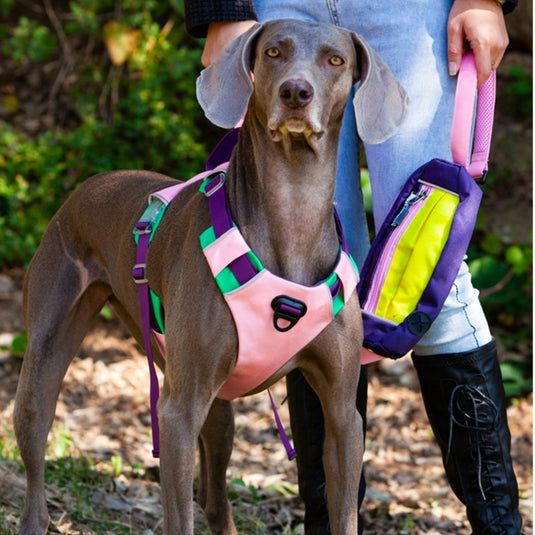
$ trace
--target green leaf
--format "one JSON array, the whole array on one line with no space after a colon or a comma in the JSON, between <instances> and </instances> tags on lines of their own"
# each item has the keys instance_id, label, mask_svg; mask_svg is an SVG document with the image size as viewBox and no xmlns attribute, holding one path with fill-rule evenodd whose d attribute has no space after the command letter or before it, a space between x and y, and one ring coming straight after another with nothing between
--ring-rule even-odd
<instances>
[{"instance_id":1,"label":"green leaf","mask_svg":"<svg viewBox=\"0 0 535 535\"><path fill-rule=\"evenodd\" d=\"M529 270L531 266L532 262L532 252L531 248L523 248L518 245L513 245L506 250L505 257L506 261L513 267L516 274L522 274Z\"/></svg>"},{"instance_id":2,"label":"green leaf","mask_svg":"<svg viewBox=\"0 0 535 535\"><path fill-rule=\"evenodd\" d=\"M502 377L504 382L514 382L519 381L523 379L523 375L522 371L519 366L509 361L507 361L500 364L500 368L502 373Z\"/></svg>"},{"instance_id":3,"label":"green leaf","mask_svg":"<svg viewBox=\"0 0 535 535\"><path fill-rule=\"evenodd\" d=\"M496 256L500 254L503 248L502 244L499 238L495 235L489 233L484 236L481 242L481 246L484 251L488 253Z\"/></svg>"},{"instance_id":4,"label":"green leaf","mask_svg":"<svg viewBox=\"0 0 535 535\"><path fill-rule=\"evenodd\" d=\"M27 347L28 341L26 333L21 333L23 334L16 335L12 341L11 345L10 350L13 355L24 355Z\"/></svg>"},{"instance_id":5,"label":"green leaf","mask_svg":"<svg viewBox=\"0 0 535 535\"><path fill-rule=\"evenodd\" d=\"M480 289L490 288L500 281L504 277L508 271L508 267L503 263L498 261L491 256L487 255L472 261L469 264L470 271L472 275L474 286Z\"/></svg>"}]
</instances>

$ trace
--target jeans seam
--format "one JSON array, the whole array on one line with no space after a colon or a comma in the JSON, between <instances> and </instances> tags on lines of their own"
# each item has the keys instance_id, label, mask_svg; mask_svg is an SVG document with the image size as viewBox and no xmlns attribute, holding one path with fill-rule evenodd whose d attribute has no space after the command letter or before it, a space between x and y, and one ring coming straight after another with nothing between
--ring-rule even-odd
<instances>
[{"instance_id":1,"label":"jeans seam","mask_svg":"<svg viewBox=\"0 0 535 535\"><path fill-rule=\"evenodd\" d=\"M327 1L327 5L333 24L337 26L341 26L340 21L340 19L338 11L336 7L337 0L325 0Z\"/></svg>"}]
</instances>

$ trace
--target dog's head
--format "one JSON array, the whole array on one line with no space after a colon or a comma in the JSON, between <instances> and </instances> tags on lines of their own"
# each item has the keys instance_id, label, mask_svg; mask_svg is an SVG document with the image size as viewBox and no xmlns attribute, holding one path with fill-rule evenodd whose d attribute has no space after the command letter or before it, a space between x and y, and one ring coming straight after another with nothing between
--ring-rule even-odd
<instances>
[{"instance_id":1,"label":"dog's head","mask_svg":"<svg viewBox=\"0 0 535 535\"><path fill-rule=\"evenodd\" d=\"M359 134L365 143L380 143L392 136L403 122L408 102L406 94L387 66L359 35L332 25L285 19L255 25L231 44L212 65L202 71L197 83L197 97L209 120L222 128L232 128L243 115L248 106L252 107L275 141L286 135L302 135L320 138L332 118L340 120L352 85L360 82L353 101Z\"/></svg>"}]
</instances>

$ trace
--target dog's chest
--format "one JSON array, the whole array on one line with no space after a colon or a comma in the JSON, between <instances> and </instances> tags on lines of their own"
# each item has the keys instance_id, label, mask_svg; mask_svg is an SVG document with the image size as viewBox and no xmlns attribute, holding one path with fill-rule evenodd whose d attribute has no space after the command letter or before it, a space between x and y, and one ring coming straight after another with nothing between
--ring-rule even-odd
<instances>
[{"instance_id":1,"label":"dog's chest","mask_svg":"<svg viewBox=\"0 0 535 535\"><path fill-rule=\"evenodd\" d=\"M330 323L351 297L358 283L358 268L341 241L340 253L334 270L328 278L311 287L304 286L278 277L265 268L246 242L230 216L224 183L226 164L210 172L200 174L185 183L176 185L153 194L140 221L150 220L151 236L145 240L148 244L163 217L166 207L180 192L183 188L195 182L201 183L200 191L207 197L212 223L200 236L200 243L204 256L232 314L238 335L238 353L235 368L219 392L218 397L225 399L233 399L253 390L263 383L320 333ZM165 336L164 311L158 296L150 290L150 314L152 331L164 356L165 354ZM138 263L144 263L139 253L140 247L138 240Z\"/></svg>"}]
</instances>

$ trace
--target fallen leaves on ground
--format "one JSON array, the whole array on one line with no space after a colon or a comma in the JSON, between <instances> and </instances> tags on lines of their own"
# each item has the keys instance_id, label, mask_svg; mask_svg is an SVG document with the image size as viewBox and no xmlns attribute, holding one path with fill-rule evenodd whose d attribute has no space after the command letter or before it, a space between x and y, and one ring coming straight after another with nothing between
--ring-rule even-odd
<instances>
[{"instance_id":1,"label":"fallen leaves on ground","mask_svg":"<svg viewBox=\"0 0 535 535\"><path fill-rule=\"evenodd\" d=\"M96 485L88 511L102 513L73 522L71 512L81 507L76 491L69 494L55 481L47 485L48 504L54 523L51 533L111 535L108 519L132 533L147 535L161 532L161 505L157 463L151 456L150 419L148 396L148 371L145 359L138 346L115 321L100 320L87 338L65 379L49 444L50 460L61 454L71 455L73 473L85 473L82 459L87 456L93 464L86 484ZM463 507L451 492L443 473L440 454L430 432L414 372L409 359L395 362L386 361L370 368L368 419L365 459L367 490L363 511L367 534L469 534ZM267 393L235 401L236 433L232 457L228 472L229 490L242 533L303 533L304 508L297 494L296 463L288 461L278 436ZM513 438L512 450L521 493L521 508L525 523L524 534L532 535L532 396L508 408L508 415ZM5 352L0 354L0 443L4 449L4 456L15 447L11 426L14 394L21 360ZM17 463L0 458L0 522L14 533L26 483ZM196 533L208 533L202 511L196 506ZM282 381L272 390L279 404L286 394ZM289 426L287 408L284 404L280 410L282 421ZM20 298L13 296L12 307L20 307ZM55 460L47 464L53 472Z\"/></svg>"}]
</instances>

